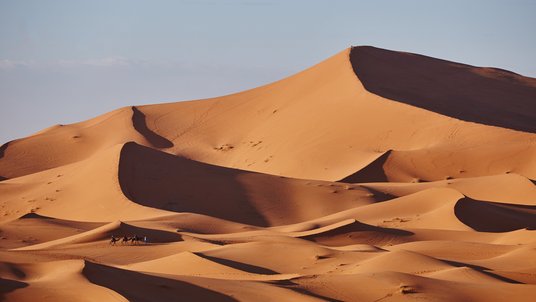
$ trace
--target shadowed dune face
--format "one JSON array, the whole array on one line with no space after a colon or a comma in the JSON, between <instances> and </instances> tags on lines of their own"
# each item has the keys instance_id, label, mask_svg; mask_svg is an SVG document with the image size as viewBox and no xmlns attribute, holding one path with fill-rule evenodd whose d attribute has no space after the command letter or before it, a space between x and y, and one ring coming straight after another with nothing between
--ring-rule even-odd
<instances>
[{"instance_id":1,"label":"shadowed dune face","mask_svg":"<svg viewBox=\"0 0 536 302\"><path fill-rule=\"evenodd\" d=\"M7 142L5 143L1 146L0 147L0 159L4 157L5 152L8 147L10 143L11 142Z\"/></svg>"},{"instance_id":2,"label":"shadowed dune face","mask_svg":"<svg viewBox=\"0 0 536 302\"><path fill-rule=\"evenodd\" d=\"M193 301L237 301L229 296L182 281L169 279L116 268L98 264L86 262L83 273L88 280L95 284L112 289L130 301L174 301L178 300Z\"/></svg>"},{"instance_id":3,"label":"shadowed dune face","mask_svg":"<svg viewBox=\"0 0 536 302\"><path fill-rule=\"evenodd\" d=\"M532 230L536 229L536 206L508 204L480 201L465 197L458 201L454 209L456 215L463 223L476 230L482 232L507 232L526 228Z\"/></svg>"},{"instance_id":4,"label":"shadowed dune face","mask_svg":"<svg viewBox=\"0 0 536 302\"><path fill-rule=\"evenodd\" d=\"M163 148L168 148L173 147L173 143L164 137L159 135L147 127L145 115L137 108L134 105L132 108L133 113L132 117L132 121L134 129L144 136L147 140L153 147L162 149Z\"/></svg>"},{"instance_id":5,"label":"shadowed dune face","mask_svg":"<svg viewBox=\"0 0 536 302\"><path fill-rule=\"evenodd\" d=\"M243 188L237 180L238 172L191 161L186 159L160 152L132 143L126 143L121 152L121 159L119 165L119 181L123 192L129 199L146 206L177 212L192 212L254 225L267 226L267 222L250 203Z\"/></svg>"},{"instance_id":6,"label":"shadowed dune face","mask_svg":"<svg viewBox=\"0 0 536 302\"><path fill-rule=\"evenodd\" d=\"M205 255L201 253L196 253L196 255L203 258L214 262L246 272L258 274L273 275L278 274L275 271L265 268L236 261Z\"/></svg>"},{"instance_id":7,"label":"shadowed dune face","mask_svg":"<svg viewBox=\"0 0 536 302\"><path fill-rule=\"evenodd\" d=\"M5 299L4 294L6 294L16 290L19 289L27 287L28 285L27 283L14 280L0 278L0 301L4 301Z\"/></svg>"},{"instance_id":8,"label":"shadowed dune face","mask_svg":"<svg viewBox=\"0 0 536 302\"><path fill-rule=\"evenodd\" d=\"M120 187L127 198L141 205L176 212L187 212L201 214L241 223L258 226L267 226L298 222L319 217L365 204L373 203L378 196L363 188L338 183L305 181L285 178L214 166L172 155L133 143L126 143L121 150L118 175Z\"/></svg>"},{"instance_id":9,"label":"shadowed dune face","mask_svg":"<svg viewBox=\"0 0 536 302\"><path fill-rule=\"evenodd\" d=\"M367 166L352 174L340 180L340 182L351 183L377 182L388 182L388 178L385 173L384 166L392 151L387 151Z\"/></svg>"},{"instance_id":10,"label":"shadowed dune face","mask_svg":"<svg viewBox=\"0 0 536 302\"><path fill-rule=\"evenodd\" d=\"M368 91L389 99L422 108L462 120L530 132L536 132L536 79L524 77L508 71L491 68L481 68L442 60L420 55L386 50L373 47L364 46L351 48L350 59L355 73Z\"/></svg>"},{"instance_id":11,"label":"shadowed dune face","mask_svg":"<svg viewBox=\"0 0 536 302\"><path fill-rule=\"evenodd\" d=\"M4 157L5 152L10 142L8 142L6 143L1 146L0 147L0 159ZM0 175L0 181L8 179L8 178L5 177Z\"/></svg>"}]
</instances>

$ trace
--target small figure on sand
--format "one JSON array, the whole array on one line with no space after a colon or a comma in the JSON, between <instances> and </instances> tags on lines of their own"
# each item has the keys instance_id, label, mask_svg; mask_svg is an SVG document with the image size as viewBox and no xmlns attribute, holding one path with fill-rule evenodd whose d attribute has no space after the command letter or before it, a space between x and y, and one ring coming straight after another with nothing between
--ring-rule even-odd
<instances>
[{"instance_id":1,"label":"small figure on sand","mask_svg":"<svg viewBox=\"0 0 536 302\"><path fill-rule=\"evenodd\" d=\"M114 237L114 234L113 236L112 234L111 239L109 243L110 245L114 245L121 239L118 237Z\"/></svg>"},{"instance_id":2,"label":"small figure on sand","mask_svg":"<svg viewBox=\"0 0 536 302\"><path fill-rule=\"evenodd\" d=\"M134 235L131 239L132 243L135 244L139 243L142 239L142 238L136 235Z\"/></svg>"},{"instance_id":3,"label":"small figure on sand","mask_svg":"<svg viewBox=\"0 0 536 302\"><path fill-rule=\"evenodd\" d=\"M125 235L121 238L122 237L116 237L112 234L109 244L112 245L116 245L116 243L120 241L122 245L123 244L127 244L130 243L134 245L136 245L141 242L142 242L147 245L148 238L147 240L147 236L143 236L143 237L136 235L129 237Z\"/></svg>"}]
</instances>

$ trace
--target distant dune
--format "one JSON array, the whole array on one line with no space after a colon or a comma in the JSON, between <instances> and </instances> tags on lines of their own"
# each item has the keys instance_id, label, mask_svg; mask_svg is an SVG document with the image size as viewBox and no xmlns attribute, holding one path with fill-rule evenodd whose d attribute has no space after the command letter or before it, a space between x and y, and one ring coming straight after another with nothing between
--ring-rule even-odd
<instances>
[{"instance_id":1,"label":"distant dune","mask_svg":"<svg viewBox=\"0 0 536 302\"><path fill-rule=\"evenodd\" d=\"M81 123L53 126L28 137L8 142L0 146L0 301L386 301L536 301L536 80L501 69L478 67L412 54L364 46L345 50L311 68L277 82L235 94L203 100L121 108Z\"/></svg>"}]
</instances>

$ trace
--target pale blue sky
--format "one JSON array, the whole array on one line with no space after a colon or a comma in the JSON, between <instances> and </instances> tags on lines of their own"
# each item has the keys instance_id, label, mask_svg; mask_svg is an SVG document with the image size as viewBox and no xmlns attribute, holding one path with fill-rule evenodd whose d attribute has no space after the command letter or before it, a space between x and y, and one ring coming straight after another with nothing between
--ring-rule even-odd
<instances>
[{"instance_id":1,"label":"pale blue sky","mask_svg":"<svg viewBox=\"0 0 536 302\"><path fill-rule=\"evenodd\" d=\"M54 124L65 124L85 120L122 106L195 99L227 94L262 85L295 73L319 62L351 45L372 45L384 48L414 52L473 65L498 67L536 78L536 1L520 0L409 1L279 0L185 0L168 1L102 0L33 0L0 0L0 143L27 135Z\"/></svg>"}]
</instances>

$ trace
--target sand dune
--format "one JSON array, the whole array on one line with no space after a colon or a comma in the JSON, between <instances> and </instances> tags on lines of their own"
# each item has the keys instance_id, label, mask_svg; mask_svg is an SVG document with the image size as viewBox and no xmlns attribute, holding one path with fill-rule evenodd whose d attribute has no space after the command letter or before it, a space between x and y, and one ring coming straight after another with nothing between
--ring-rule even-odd
<instances>
[{"instance_id":1,"label":"sand dune","mask_svg":"<svg viewBox=\"0 0 536 302\"><path fill-rule=\"evenodd\" d=\"M40 215L33 213L29 213L15 220L2 224L1 230L4 238L0 243L2 247L10 249L18 247L43 243L45 244L51 241L60 240L66 237L70 237L98 227L102 225L101 223L91 223L75 221L56 219ZM37 227L40 232L34 232Z\"/></svg>"},{"instance_id":2,"label":"sand dune","mask_svg":"<svg viewBox=\"0 0 536 302\"><path fill-rule=\"evenodd\" d=\"M85 158L103 148L132 141L188 158L217 165L305 179L339 180L360 170L386 151L393 150L393 165L404 169L390 177L394 180L439 180L448 177L478 176L514 172L535 180L536 174L534 166L525 164L533 161L535 145L531 134L462 121L387 99L367 91L353 70L348 49L309 69L281 81L237 94L206 100L124 108L82 123L54 127L42 133L9 144L0 160L0 175L10 178L54 167ZM528 90L523 92L523 97L534 97L529 88L534 87L533 80L525 78ZM153 142L157 136L174 144ZM464 99L455 99L452 103L463 107ZM490 160L484 162L475 160L483 156ZM503 160L515 154L517 159ZM504 111L498 110L493 115L499 115ZM461 156L450 156L462 152Z\"/></svg>"},{"instance_id":3,"label":"sand dune","mask_svg":"<svg viewBox=\"0 0 536 302\"><path fill-rule=\"evenodd\" d=\"M503 174L490 176L471 178L462 178L431 182L411 183L372 183L362 184L362 186L374 191L393 196L403 196L421 191L425 189L443 187L451 188L456 190L468 197L476 199L495 202L532 205L536 205L536 188L530 180L517 174Z\"/></svg>"},{"instance_id":4,"label":"sand dune","mask_svg":"<svg viewBox=\"0 0 536 302\"><path fill-rule=\"evenodd\" d=\"M8 142L0 146L0 300L11 301L382 301L534 301L536 297L536 110L536 80L499 69L476 67L423 56L369 47L355 47L341 52L319 64L281 81L232 95L203 100L122 108L77 124L52 126L28 137ZM109 242L112 237L146 237L147 242Z\"/></svg>"},{"instance_id":5,"label":"sand dune","mask_svg":"<svg viewBox=\"0 0 536 302\"><path fill-rule=\"evenodd\" d=\"M533 107L536 94L536 79L524 77L509 71L493 68L481 68L437 59L420 55L392 51L371 47L358 47L351 49L350 60L358 77L368 91L386 98L436 112L462 120L530 132L536 132L536 127ZM511 97L515 95L515 106L511 102Z\"/></svg>"}]
</instances>

